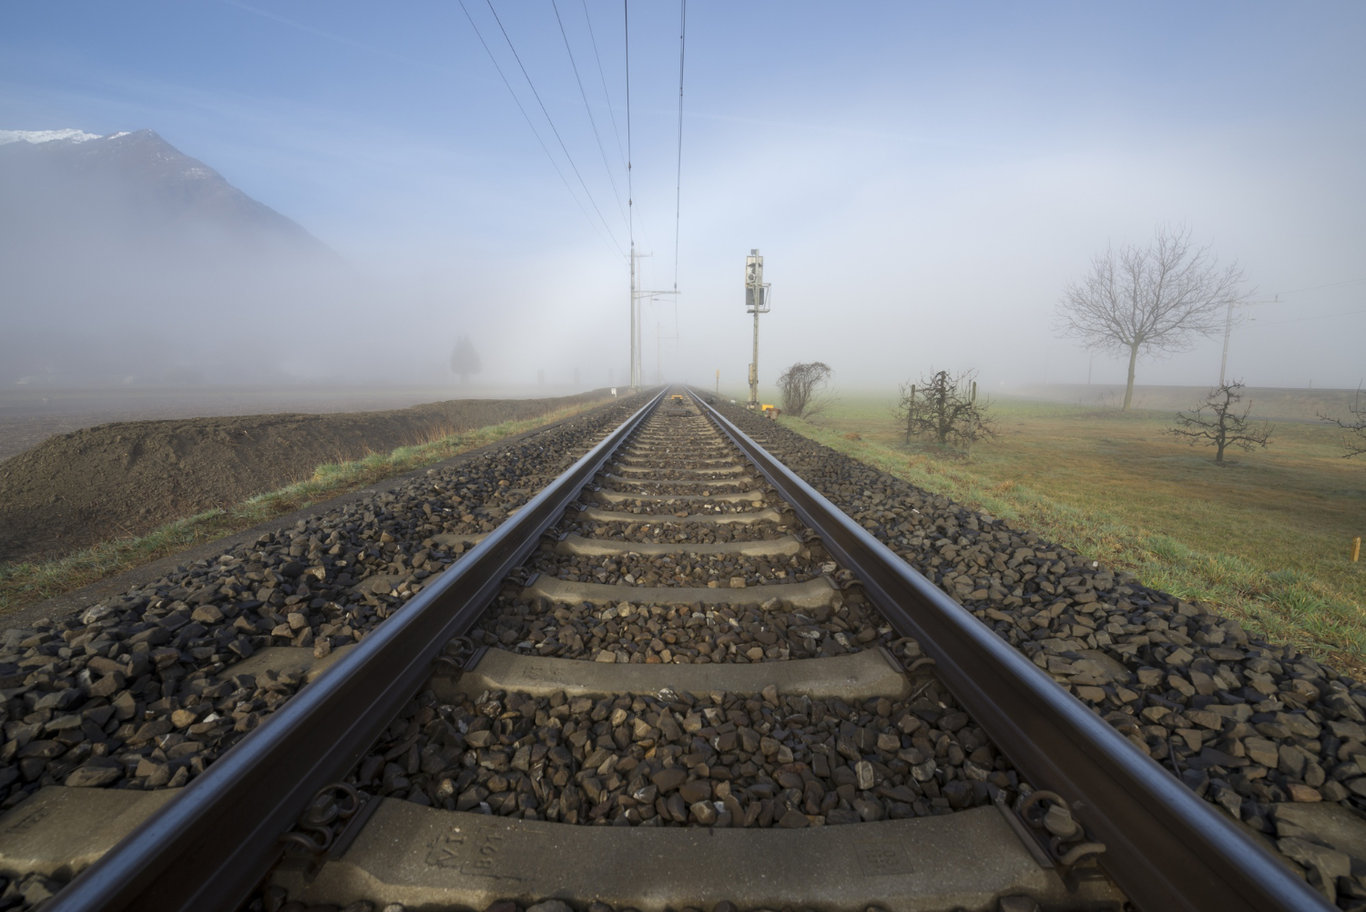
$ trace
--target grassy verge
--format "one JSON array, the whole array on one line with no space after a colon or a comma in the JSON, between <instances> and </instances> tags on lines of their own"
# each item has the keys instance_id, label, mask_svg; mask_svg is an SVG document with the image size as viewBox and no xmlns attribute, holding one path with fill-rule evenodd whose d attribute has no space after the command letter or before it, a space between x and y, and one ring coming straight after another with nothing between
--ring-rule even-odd
<instances>
[{"instance_id":1,"label":"grassy verge","mask_svg":"<svg viewBox=\"0 0 1366 912\"><path fill-rule=\"evenodd\" d=\"M281 515L454 456L594 408L592 404L564 408L536 418L510 422L442 436L384 453L372 453L359 460L318 465L310 478L278 490L257 495L241 503L175 521L142 536L108 541L53 561L0 564L0 615L54 597L197 545L234 534Z\"/></svg>"},{"instance_id":2,"label":"grassy verge","mask_svg":"<svg viewBox=\"0 0 1366 912\"><path fill-rule=\"evenodd\" d=\"M1359 675L1366 671L1366 564L1350 562L1350 539L1366 533L1366 463L1343 459L1334 431L1309 421L1280 422L1269 449L1238 455L1229 467L1214 466L1211 452L1190 448L1166 432L1173 416L1164 412L1119 413L1080 406L1005 401L994 405L1000 435L977 447L969 459L948 458L900 439L891 415L891 401L869 397L838 402L812 421L779 419L796 431L923 488L1028 529L1089 557L1132 573L1145 584L1202 603L1272 641L1292 643Z\"/></svg>"}]
</instances>

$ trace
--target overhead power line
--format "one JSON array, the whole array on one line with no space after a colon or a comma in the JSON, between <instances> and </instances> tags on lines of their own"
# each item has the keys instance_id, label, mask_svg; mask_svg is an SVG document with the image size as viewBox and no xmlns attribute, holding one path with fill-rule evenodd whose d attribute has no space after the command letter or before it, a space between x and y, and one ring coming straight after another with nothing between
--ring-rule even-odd
<instances>
[{"instance_id":1,"label":"overhead power line","mask_svg":"<svg viewBox=\"0 0 1366 912\"><path fill-rule=\"evenodd\" d=\"M626 163L626 155L622 147L621 132L616 122L606 78L587 7L586 0L581 1L597 65L610 119L612 123L614 135L623 167Z\"/></svg>"},{"instance_id":2,"label":"overhead power line","mask_svg":"<svg viewBox=\"0 0 1366 912\"><path fill-rule=\"evenodd\" d=\"M1343 287L1359 284L1366 283L1366 278L1357 278L1276 292L1274 301L1253 302L1257 303L1280 303L1281 295L1288 295L1311 291ZM1272 321L1259 321L1259 326L1274 326L1341 317L1358 315L1366 312L1366 310L1359 309L1355 310L1328 314L1318 314L1296 317L1291 319Z\"/></svg>"},{"instance_id":3,"label":"overhead power line","mask_svg":"<svg viewBox=\"0 0 1366 912\"><path fill-rule=\"evenodd\" d=\"M544 153L564 185L566 190L594 229L600 230L578 197L528 114L481 33L477 25L465 6L464 0L460 0L461 7L472 27L508 91L532 131ZM613 246L620 250L620 246L609 233L607 237Z\"/></svg>"},{"instance_id":4,"label":"overhead power line","mask_svg":"<svg viewBox=\"0 0 1366 912\"><path fill-rule=\"evenodd\" d=\"M589 103L563 22L558 10L556 0L552 0L552 6L566 49L594 136L618 207L624 220L626 215L601 138L600 133Z\"/></svg>"},{"instance_id":5,"label":"overhead power line","mask_svg":"<svg viewBox=\"0 0 1366 912\"><path fill-rule=\"evenodd\" d=\"M1288 324L1356 315L1366 313L1366 310L1351 311L1328 314L1320 314L1300 317L1288 320L1270 321L1258 321L1260 326L1271 326Z\"/></svg>"},{"instance_id":6,"label":"overhead power line","mask_svg":"<svg viewBox=\"0 0 1366 912\"><path fill-rule=\"evenodd\" d=\"M675 249L674 254L674 291L677 291L678 284L679 236L679 229L681 210L681 162L683 135L683 108L686 23L686 0L681 0L680 31L679 101L678 106L677 153L676 188ZM676 319L676 298L675 300L675 323Z\"/></svg>"},{"instance_id":7,"label":"overhead power line","mask_svg":"<svg viewBox=\"0 0 1366 912\"><path fill-rule=\"evenodd\" d=\"M590 203L615 246L621 251L619 242L617 242L573 159L531 78L520 58L508 33L492 4L491 0L485 0L492 14L529 86L548 123Z\"/></svg>"},{"instance_id":8,"label":"overhead power line","mask_svg":"<svg viewBox=\"0 0 1366 912\"><path fill-rule=\"evenodd\" d=\"M624 29L625 79L627 152L626 161L628 189L628 228L630 232L630 246L634 250L634 228L631 129L630 72L629 4L629 0L623 0Z\"/></svg>"},{"instance_id":9,"label":"overhead power line","mask_svg":"<svg viewBox=\"0 0 1366 912\"><path fill-rule=\"evenodd\" d=\"M1357 279L1347 280L1307 287L1277 292L1277 295L1298 293L1308 291L1348 286L1356 284L1366 283L1366 278L1359 278Z\"/></svg>"}]
</instances>

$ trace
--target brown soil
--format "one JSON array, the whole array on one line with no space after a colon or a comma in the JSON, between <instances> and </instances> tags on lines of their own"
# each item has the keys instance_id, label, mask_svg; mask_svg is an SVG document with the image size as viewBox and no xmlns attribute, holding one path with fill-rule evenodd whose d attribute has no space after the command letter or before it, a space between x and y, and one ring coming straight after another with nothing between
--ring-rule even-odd
<instances>
[{"instance_id":1,"label":"brown soil","mask_svg":"<svg viewBox=\"0 0 1366 912\"><path fill-rule=\"evenodd\" d=\"M553 410L601 396L591 393L575 397L517 400L454 400L397 410L332 414L280 414L112 423L51 437L33 448L0 463L0 562L57 557L110 538L144 533L173 520L225 505L311 477L317 465L357 458L465 430L543 415Z\"/></svg>"}]
</instances>

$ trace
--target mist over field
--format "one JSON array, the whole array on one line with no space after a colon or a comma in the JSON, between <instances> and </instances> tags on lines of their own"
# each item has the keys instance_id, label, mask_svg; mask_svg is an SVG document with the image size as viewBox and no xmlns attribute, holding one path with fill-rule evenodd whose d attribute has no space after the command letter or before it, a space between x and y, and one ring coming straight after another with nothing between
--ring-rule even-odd
<instances>
[{"instance_id":1,"label":"mist over field","mask_svg":"<svg viewBox=\"0 0 1366 912\"><path fill-rule=\"evenodd\" d=\"M6 331L0 338L0 383L34 388L275 385L430 385L462 392L449 358L458 335L473 339L480 366L472 375L481 388L609 385L611 370L587 372L592 339L561 335L557 344L530 359L520 347L544 336L533 326L520 329L500 313L497 285L489 284L485 306L463 305L484 281L460 277L449 263L382 264L368 258L344 258L292 221L240 193L205 166L153 136L86 139L78 145L19 141L0 145L0 206L9 216L0 222L0 273L5 276ZM575 294L571 288L560 299L572 311Z\"/></svg>"},{"instance_id":2,"label":"mist over field","mask_svg":"<svg viewBox=\"0 0 1366 912\"><path fill-rule=\"evenodd\" d=\"M27 168L40 146L0 143L0 261L5 331L0 334L0 384L34 386L428 384L459 393L625 385L628 376L630 243L640 255L642 377L743 388L753 325L744 311L742 265L752 247L764 254L773 310L761 318L759 372L764 385L795 360L830 363L836 388L884 390L937 369L976 370L986 390L1045 384L1123 383L1125 360L1058 337L1055 310L1064 290L1108 247L1147 243L1161 225L1182 225L1221 262L1242 264L1247 293L1228 340L1228 375L1252 386L1355 388L1366 376L1365 174L1359 164L1366 137L1366 10L1348 2L1295 10L1270 4L1157 5L1144 11L1066 6L925 8L899 4L692 4L681 87L678 9L657 3L632 7L627 35L618 8L590 2L557 18L539 6L507 5L497 26L488 11L427 4L378 16L361 4L297 3L286 14L237 3L119 9L85 1L56 13L39 4L10 11L0 43L0 131L75 129L104 137L147 130L242 198L151 189L171 153L83 171ZM1219 331L1174 354L1139 360L1139 385L1215 384L1225 340ZM449 360L461 336L477 350L479 366L462 385ZM165 36L206 36L197 52Z\"/></svg>"}]
</instances>

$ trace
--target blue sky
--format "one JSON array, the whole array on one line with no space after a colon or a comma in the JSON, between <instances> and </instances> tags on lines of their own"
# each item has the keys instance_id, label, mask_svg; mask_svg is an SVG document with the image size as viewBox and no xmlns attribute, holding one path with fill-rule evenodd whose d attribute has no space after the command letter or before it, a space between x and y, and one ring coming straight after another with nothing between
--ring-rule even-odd
<instances>
[{"instance_id":1,"label":"blue sky","mask_svg":"<svg viewBox=\"0 0 1366 912\"><path fill-rule=\"evenodd\" d=\"M1357 386L1366 365L1366 5L1359 3L741 3L694 0L688 4L677 298L645 305L645 372L710 384L742 385L750 346L740 275L749 248L761 249L775 297L762 329L761 375L767 381L793 360L825 359L848 386L886 386L940 367L978 369L985 385L1123 380L1124 363L1055 337L1052 312L1064 289L1107 244L1146 243L1159 223L1184 223L1225 262L1237 259L1257 292L1230 344L1230 373L1258 386ZM331 302L346 319L383 319L386 340L415 336L404 362L439 365L457 333L470 333L483 354L488 380L578 374L585 385L625 379L627 315L625 127L623 4L598 0L493 0L496 10L570 155L566 160L485 0L464 2L541 136L523 118L458 2L73 2L0 7L0 129L153 130L257 199L298 221L357 265L374 301ZM673 288L680 5L637 0L629 5L633 219L646 288ZM1140 363L1139 382L1206 384L1217 379L1221 337L1179 355ZM590 104L586 110L555 15L558 9Z\"/></svg>"}]
</instances>

